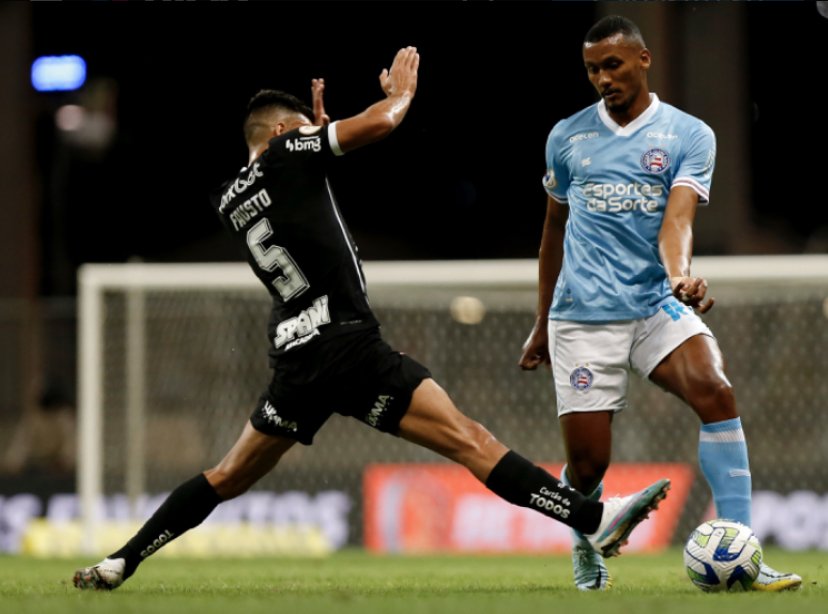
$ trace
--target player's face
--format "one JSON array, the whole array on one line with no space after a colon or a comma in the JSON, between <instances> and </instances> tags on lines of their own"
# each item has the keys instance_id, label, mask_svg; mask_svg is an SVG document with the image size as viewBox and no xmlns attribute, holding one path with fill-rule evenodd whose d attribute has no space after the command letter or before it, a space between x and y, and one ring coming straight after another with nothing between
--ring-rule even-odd
<instances>
[{"instance_id":1,"label":"player's face","mask_svg":"<svg viewBox=\"0 0 828 614\"><path fill-rule=\"evenodd\" d=\"M623 113L629 110L644 94L648 94L646 87L646 73L650 65L650 52L634 42L628 40L620 33L594 43L586 43L583 48L583 57L589 80L604 100L609 111Z\"/></svg>"}]
</instances>

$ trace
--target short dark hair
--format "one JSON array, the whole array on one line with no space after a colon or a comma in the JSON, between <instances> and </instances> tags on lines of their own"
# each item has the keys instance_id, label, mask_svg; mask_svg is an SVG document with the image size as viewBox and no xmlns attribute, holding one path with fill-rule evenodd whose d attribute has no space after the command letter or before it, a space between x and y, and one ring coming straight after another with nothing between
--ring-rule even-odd
<instances>
[{"instance_id":1,"label":"short dark hair","mask_svg":"<svg viewBox=\"0 0 828 614\"><path fill-rule=\"evenodd\" d=\"M642 35L637 25L630 20L624 17L616 15L611 15L601 19L593 25L587 33L584 40L584 44L591 43L595 43L617 34L622 34L624 37L636 42L640 43L642 47L646 46Z\"/></svg>"},{"instance_id":2,"label":"short dark hair","mask_svg":"<svg viewBox=\"0 0 828 614\"><path fill-rule=\"evenodd\" d=\"M297 97L293 95L279 90L266 89L260 91L252 97L248 103L246 117L248 117L254 112L260 109L271 107L283 109L292 112L304 114L307 118L312 118L312 110L301 100Z\"/></svg>"},{"instance_id":3,"label":"short dark hair","mask_svg":"<svg viewBox=\"0 0 828 614\"><path fill-rule=\"evenodd\" d=\"M259 115L258 111L280 110L289 113L301 114L310 119L313 119L313 111L302 100L291 94L278 90L265 89L261 90L252 97L248 103L244 124L244 136L249 145L254 139L258 130L265 127L262 119Z\"/></svg>"}]
</instances>

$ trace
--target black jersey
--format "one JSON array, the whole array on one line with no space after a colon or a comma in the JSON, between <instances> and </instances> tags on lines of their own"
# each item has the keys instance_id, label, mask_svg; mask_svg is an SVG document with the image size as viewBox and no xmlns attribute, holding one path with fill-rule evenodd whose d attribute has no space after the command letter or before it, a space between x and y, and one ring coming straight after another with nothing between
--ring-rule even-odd
<instances>
[{"instance_id":1,"label":"black jersey","mask_svg":"<svg viewBox=\"0 0 828 614\"><path fill-rule=\"evenodd\" d=\"M248 168L243 169L211 196L212 205L245 254L254 272L267 288L274 300L268 328L271 358L313 344L320 339L378 326L367 299L364 278L356 247L336 204L326 173L327 166L340 151L337 143L335 123L325 127L305 126L272 139L267 150Z\"/></svg>"}]
</instances>

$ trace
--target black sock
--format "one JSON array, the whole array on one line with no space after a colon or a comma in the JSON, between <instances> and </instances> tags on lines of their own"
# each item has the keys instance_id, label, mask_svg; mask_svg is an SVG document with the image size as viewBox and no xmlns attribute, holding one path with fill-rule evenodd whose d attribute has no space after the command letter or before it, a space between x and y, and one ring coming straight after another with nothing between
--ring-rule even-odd
<instances>
[{"instance_id":1,"label":"black sock","mask_svg":"<svg viewBox=\"0 0 828 614\"><path fill-rule=\"evenodd\" d=\"M508 451L493 469L486 481L486 486L496 494L513 504L536 510L585 534L590 534L596 531L601 519L603 508L601 503L590 500L576 490L566 485L558 479L513 451Z\"/></svg>"},{"instance_id":2,"label":"black sock","mask_svg":"<svg viewBox=\"0 0 828 614\"><path fill-rule=\"evenodd\" d=\"M197 526L206 518L222 500L202 473L195 477L177 487L143 526L121 549L112 554L107 558L124 558L126 562L124 580L132 575L139 564L165 544L179 536L188 530Z\"/></svg>"}]
</instances>

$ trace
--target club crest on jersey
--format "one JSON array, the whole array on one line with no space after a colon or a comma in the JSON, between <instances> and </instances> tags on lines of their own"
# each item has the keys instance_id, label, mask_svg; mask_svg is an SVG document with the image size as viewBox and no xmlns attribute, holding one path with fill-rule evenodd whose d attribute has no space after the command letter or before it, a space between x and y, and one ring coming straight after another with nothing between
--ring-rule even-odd
<instances>
[{"instance_id":1,"label":"club crest on jersey","mask_svg":"<svg viewBox=\"0 0 828 614\"><path fill-rule=\"evenodd\" d=\"M641 158L641 165L644 170L654 174L660 174L666 170L669 166L671 161L668 153L662 149L657 148L653 148L644 153Z\"/></svg>"},{"instance_id":2,"label":"club crest on jersey","mask_svg":"<svg viewBox=\"0 0 828 614\"><path fill-rule=\"evenodd\" d=\"M593 373L588 368L581 366L573 370L570 375L570 383L573 388L580 391L586 391L592 386L593 380Z\"/></svg>"}]
</instances>

